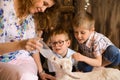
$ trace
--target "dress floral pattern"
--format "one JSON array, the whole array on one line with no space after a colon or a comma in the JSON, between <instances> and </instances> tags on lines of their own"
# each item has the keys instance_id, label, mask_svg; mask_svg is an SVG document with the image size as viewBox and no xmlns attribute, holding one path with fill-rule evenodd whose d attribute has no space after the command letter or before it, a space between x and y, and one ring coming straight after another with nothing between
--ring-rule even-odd
<instances>
[{"instance_id":1,"label":"dress floral pattern","mask_svg":"<svg viewBox=\"0 0 120 80\"><path fill-rule=\"evenodd\" d=\"M20 25L19 20L19 18L17 18L15 13L13 0L0 0L0 43L8 42L12 42L14 41L26 39L33 38L35 35L35 31L34 20L32 15L29 15ZM3 62L8 62L16 58L19 55L24 53L21 53L21 50L18 51L12 52L11 53L7 53L3 55L0 55L0 61ZM29 57L29 54L28 55Z\"/></svg>"}]
</instances>

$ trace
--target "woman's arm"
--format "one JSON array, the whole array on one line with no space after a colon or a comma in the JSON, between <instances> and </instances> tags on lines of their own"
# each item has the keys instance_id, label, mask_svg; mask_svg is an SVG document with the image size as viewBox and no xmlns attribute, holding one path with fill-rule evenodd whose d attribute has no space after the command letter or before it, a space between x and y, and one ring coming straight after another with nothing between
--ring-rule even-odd
<instances>
[{"instance_id":1,"label":"woman's arm","mask_svg":"<svg viewBox=\"0 0 120 80\"><path fill-rule=\"evenodd\" d=\"M0 43L0 55L4 54L5 53L12 52L18 50L24 49L28 51L32 51L37 49L39 51L42 46L42 45L39 41L42 39L40 38L30 38L32 39L18 41L12 42Z\"/></svg>"},{"instance_id":2,"label":"woman's arm","mask_svg":"<svg viewBox=\"0 0 120 80\"><path fill-rule=\"evenodd\" d=\"M11 52L22 49L25 49L25 46L23 45L25 45L27 40L22 40L24 41L18 41L12 42L0 43L0 55L4 54L5 53Z\"/></svg>"},{"instance_id":3,"label":"woman's arm","mask_svg":"<svg viewBox=\"0 0 120 80\"><path fill-rule=\"evenodd\" d=\"M97 56L95 57L97 58L90 58L79 53L76 53L72 55L73 59L75 59L77 61L81 61L86 63L90 65L95 67L96 66L101 66L102 64L102 56L101 55Z\"/></svg>"}]
</instances>

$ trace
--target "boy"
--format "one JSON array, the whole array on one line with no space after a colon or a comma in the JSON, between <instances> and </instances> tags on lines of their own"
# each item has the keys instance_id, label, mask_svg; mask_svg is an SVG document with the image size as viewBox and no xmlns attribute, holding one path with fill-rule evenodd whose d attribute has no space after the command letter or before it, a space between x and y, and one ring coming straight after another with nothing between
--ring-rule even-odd
<instances>
[{"instance_id":1,"label":"boy","mask_svg":"<svg viewBox=\"0 0 120 80\"><path fill-rule=\"evenodd\" d=\"M70 39L69 35L67 31L61 28L57 28L55 29L51 32L50 41L50 45L53 51L58 58L61 58L70 57L72 54L77 53L69 48L71 42ZM48 59L48 64L49 72L55 72L54 67L50 61Z\"/></svg>"},{"instance_id":2,"label":"boy","mask_svg":"<svg viewBox=\"0 0 120 80\"><path fill-rule=\"evenodd\" d=\"M79 44L79 53L73 54L73 58L77 61L79 61L78 66L78 68L80 71L87 72L91 71L93 68L94 67L105 66L109 67L116 66L120 64L120 52L118 48L116 47L115 46L108 38L101 34L96 32L94 27L95 21L90 13L86 12L87 13L81 14L79 16L79 14L74 17L73 21L73 25L74 35L76 39ZM80 16L81 15L83 16Z\"/></svg>"}]
</instances>

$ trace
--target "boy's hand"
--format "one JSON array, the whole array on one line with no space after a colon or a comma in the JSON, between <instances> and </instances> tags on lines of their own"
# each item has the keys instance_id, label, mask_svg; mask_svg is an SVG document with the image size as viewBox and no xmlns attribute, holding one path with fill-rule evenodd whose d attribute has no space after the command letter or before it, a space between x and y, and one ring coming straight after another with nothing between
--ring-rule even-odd
<instances>
[{"instance_id":1,"label":"boy's hand","mask_svg":"<svg viewBox=\"0 0 120 80\"><path fill-rule=\"evenodd\" d=\"M77 61L83 61L83 55L79 53L76 53L72 55L72 58L76 60Z\"/></svg>"},{"instance_id":2,"label":"boy's hand","mask_svg":"<svg viewBox=\"0 0 120 80\"><path fill-rule=\"evenodd\" d=\"M57 79L53 76L46 73L39 73L39 75L41 79L42 80L49 80L47 79L51 80L55 80Z\"/></svg>"}]
</instances>

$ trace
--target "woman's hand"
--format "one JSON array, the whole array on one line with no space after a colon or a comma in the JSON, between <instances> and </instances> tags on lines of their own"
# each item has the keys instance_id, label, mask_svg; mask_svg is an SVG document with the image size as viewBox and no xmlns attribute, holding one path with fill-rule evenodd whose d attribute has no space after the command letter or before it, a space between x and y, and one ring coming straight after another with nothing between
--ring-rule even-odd
<instances>
[{"instance_id":1,"label":"woman's hand","mask_svg":"<svg viewBox=\"0 0 120 80\"><path fill-rule=\"evenodd\" d=\"M39 74L39 75L41 79L42 80L49 80L47 79L51 80L55 80L57 79L53 76L44 72L40 73Z\"/></svg>"},{"instance_id":2,"label":"woman's hand","mask_svg":"<svg viewBox=\"0 0 120 80\"><path fill-rule=\"evenodd\" d=\"M39 49L43 46L42 45L39 41L43 39L41 38L31 38L33 39L28 39L26 42L25 49L29 51L37 50L41 50Z\"/></svg>"}]
</instances>

